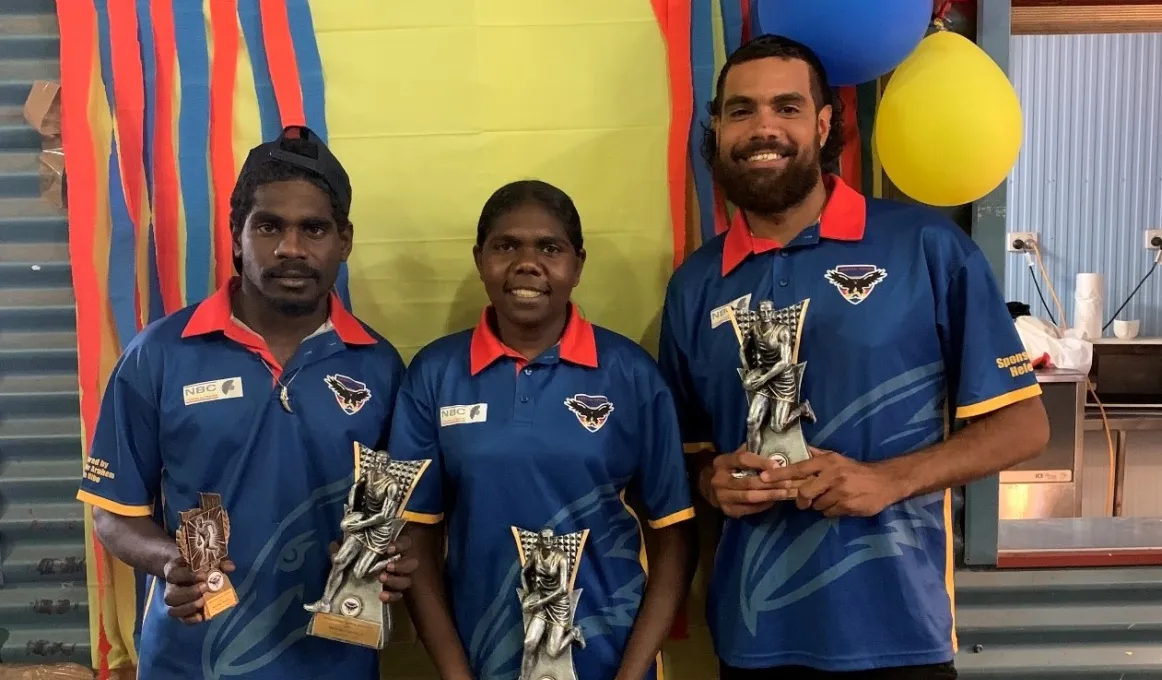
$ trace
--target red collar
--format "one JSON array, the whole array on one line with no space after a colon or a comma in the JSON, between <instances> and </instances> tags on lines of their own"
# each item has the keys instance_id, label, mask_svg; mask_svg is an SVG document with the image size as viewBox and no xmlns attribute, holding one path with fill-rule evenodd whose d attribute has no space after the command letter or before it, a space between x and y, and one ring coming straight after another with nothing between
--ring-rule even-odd
<instances>
[{"instance_id":1,"label":"red collar","mask_svg":"<svg viewBox=\"0 0 1162 680\"><path fill-rule=\"evenodd\" d=\"M581 317L575 306L570 305L570 316L559 344L561 360L593 369L598 366L595 336L591 323ZM488 321L489 306L483 310L479 322L472 334L470 349L470 372L474 376L502 357L513 358L525 363L525 358L514 350L506 346L493 331Z\"/></svg>"},{"instance_id":2,"label":"red collar","mask_svg":"<svg viewBox=\"0 0 1162 680\"><path fill-rule=\"evenodd\" d=\"M866 199L835 175L824 175L824 181L831 193L820 219L820 237L834 240L855 241L862 239L866 224ZM726 276L752 254L758 254L782 247L780 243L766 239L755 238L749 229L742 211L738 210L734 215L724 241L722 261L722 276Z\"/></svg>"},{"instance_id":3,"label":"red collar","mask_svg":"<svg viewBox=\"0 0 1162 680\"><path fill-rule=\"evenodd\" d=\"M182 334L183 338L220 332L244 344L249 344L253 338L243 337L256 335L251 331L243 328L232 319L231 294L240 283L240 278L236 276L199 304L185 326ZM378 342L345 307L336 293L333 290L330 297L331 323L336 333L344 343L354 345L370 345Z\"/></svg>"}]
</instances>

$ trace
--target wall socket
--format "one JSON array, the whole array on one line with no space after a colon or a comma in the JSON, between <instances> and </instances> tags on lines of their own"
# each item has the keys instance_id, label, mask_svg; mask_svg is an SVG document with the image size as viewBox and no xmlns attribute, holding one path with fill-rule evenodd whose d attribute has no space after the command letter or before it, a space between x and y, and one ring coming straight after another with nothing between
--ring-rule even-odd
<instances>
[{"instance_id":1,"label":"wall socket","mask_svg":"<svg viewBox=\"0 0 1162 680\"><path fill-rule=\"evenodd\" d=\"M1015 253L1024 252L1029 249L1029 242L1039 243L1036 232L1009 232L1006 237L1007 241L1006 247L1008 252L1013 252ZM1025 245L1025 249L1019 249L1014 244L1018 241L1023 241Z\"/></svg>"},{"instance_id":2,"label":"wall socket","mask_svg":"<svg viewBox=\"0 0 1162 680\"><path fill-rule=\"evenodd\" d=\"M1155 238L1162 239L1162 229L1153 229L1145 231L1144 245L1147 250L1157 250L1162 249L1159 245L1154 245L1152 242Z\"/></svg>"}]
</instances>

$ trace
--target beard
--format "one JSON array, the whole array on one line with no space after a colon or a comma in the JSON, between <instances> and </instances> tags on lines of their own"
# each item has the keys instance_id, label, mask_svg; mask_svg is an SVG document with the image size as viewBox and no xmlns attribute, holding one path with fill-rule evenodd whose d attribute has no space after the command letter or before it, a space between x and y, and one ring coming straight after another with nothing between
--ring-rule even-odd
<instances>
[{"instance_id":1,"label":"beard","mask_svg":"<svg viewBox=\"0 0 1162 680\"><path fill-rule=\"evenodd\" d=\"M243 267L244 276L250 281L253 294L267 306L282 316L295 318L309 316L317 311L321 302L329 295L329 290L321 284L322 273L302 263L284 263L271 269L263 270ZM291 274L312 278L319 284L319 295L313 298L288 295L271 285L277 277Z\"/></svg>"},{"instance_id":2,"label":"beard","mask_svg":"<svg viewBox=\"0 0 1162 680\"><path fill-rule=\"evenodd\" d=\"M280 314L287 317L302 317L309 316L317 311L319 306L319 300L309 301L303 301L289 300L270 297L263 295L271 306Z\"/></svg>"},{"instance_id":3,"label":"beard","mask_svg":"<svg viewBox=\"0 0 1162 680\"><path fill-rule=\"evenodd\" d=\"M719 148L711 168L714 180L722 187L725 198L740 209L762 215L779 215L802 203L819 184L821 176L819 152L820 137L816 135L815 144L807 151L796 146L781 144L772 140L756 140L730 151ZM772 151L788 159L786 168L780 169L745 167L743 159L761 151Z\"/></svg>"}]
</instances>

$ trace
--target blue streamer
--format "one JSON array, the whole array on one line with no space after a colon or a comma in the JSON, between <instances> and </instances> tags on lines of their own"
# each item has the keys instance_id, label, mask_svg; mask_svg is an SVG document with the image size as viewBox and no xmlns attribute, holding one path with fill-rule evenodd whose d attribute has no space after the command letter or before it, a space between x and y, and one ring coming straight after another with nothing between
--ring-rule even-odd
<instances>
[{"instance_id":1,"label":"blue streamer","mask_svg":"<svg viewBox=\"0 0 1162 680\"><path fill-rule=\"evenodd\" d=\"M106 275L107 281L107 294L120 346L123 351L137 333L136 294L136 240L132 221L127 207L123 183L120 174L118 145L114 137L108 159L108 189L111 223L110 245ZM110 27L107 0L95 0L94 5L97 13L99 57L102 79L111 116L115 116L114 74L112 63Z\"/></svg>"},{"instance_id":2,"label":"blue streamer","mask_svg":"<svg viewBox=\"0 0 1162 680\"><path fill-rule=\"evenodd\" d=\"M742 13L739 0L719 0L721 4L721 13L724 29L724 43L727 56L739 48L742 42Z\"/></svg>"},{"instance_id":3,"label":"blue streamer","mask_svg":"<svg viewBox=\"0 0 1162 680\"><path fill-rule=\"evenodd\" d=\"M694 95L694 109L689 141L696 195L698 199L700 230L703 244L715 237L713 183L711 172L700 153L704 129L710 125L708 106L714 95L715 68L714 63L714 47L711 2L716 0L693 0L691 20L691 60Z\"/></svg>"},{"instance_id":4,"label":"blue streamer","mask_svg":"<svg viewBox=\"0 0 1162 680\"><path fill-rule=\"evenodd\" d=\"M153 169L153 150L155 141L156 115L153 102L157 92L156 77L156 59L152 20L149 0L136 0L136 10L144 85L144 105L143 118L144 122L143 157L149 206L153 206L153 198L155 187L155 179ZM162 296L155 240L155 228L150 210L149 223L147 228L148 240L148 264L149 306L147 312L147 320L151 322L164 317L164 302ZM144 603L139 603L138 616L142 613Z\"/></svg>"},{"instance_id":5,"label":"blue streamer","mask_svg":"<svg viewBox=\"0 0 1162 680\"><path fill-rule=\"evenodd\" d=\"M298 70L306 123L324 142L328 142L324 80L322 63L308 0L287 0L288 22Z\"/></svg>"},{"instance_id":6,"label":"blue streamer","mask_svg":"<svg viewBox=\"0 0 1162 680\"><path fill-rule=\"evenodd\" d=\"M259 112L262 138L264 142L276 139L282 130L281 120L264 45L259 0L239 0L238 13L245 43L251 63Z\"/></svg>"},{"instance_id":7,"label":"blue streamer","mask_svg":"<svg viewBox=\"0 0 1162 680\"><path fill-rule=\"evenodd\" d=\"M209 171L207 163L210 109L209 57L204 15L201 3L191 3L187 0L173 0L173 10L177 58L180 71L181 109L178 115L177 155L182 200L185 214L186 254L186 300L191 304L203 300L210 291L210 270L212 263L211 205Z\"/></svg>"}]
</instances>

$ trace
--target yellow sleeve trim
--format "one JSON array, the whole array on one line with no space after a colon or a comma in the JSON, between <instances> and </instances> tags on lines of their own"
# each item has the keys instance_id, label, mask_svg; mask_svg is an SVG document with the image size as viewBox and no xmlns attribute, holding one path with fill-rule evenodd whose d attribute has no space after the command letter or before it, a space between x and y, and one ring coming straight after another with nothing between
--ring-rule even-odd
<instances>
[{"instance_id":1,"label":"yellow sleeve trim","mask_svg":"<svg viewBox=\"0 0 1162 680\"><path fill-rule=\"evenodd\" d=\"M713 444L708 442L700 442L696 443L687 443L683 446L685 454L695 454L703 452L710 452L715 450Z\"/></svg>"},{"instance_id":2,"label":"yellow sleeve trim","mask_svg":"<svg viewBox=\"0 0 1162 680\"><path fill-rule=\"evenodd\" d=\"M420 513L408 511L405 511L402 516L406 521L429 525L439 524L443 519L443 513L435 514Z\"/></svg>"},{"instance_id":3,"label":"yellow sleeve trim","mask_svg":"<svg viewBox=\"0 0 1162 680\"><path fill-rule=\"evenodd\" d=\"M1042 395L1040 384L1034 384L970 405L958 407L956 411L956 418L963 419L976 417L987 414L1026 399Z\"/></svg>"},{"instance_id":4,"label":"yellow sleeve trim","mask_svg":"<svg viewBox=\"0 0 1162 680\"><path fill-rule=\"evenodd\" d=\"M114 514L129 517L149 517L153 515L154 509L150 506L137 506L125 505L102 497L84 490L79 490L76 497L80 501L100 508Z\"/></svg>"},{"instance_id":5,"label":"yellow sleeve trim","mask_svg":"<svg viewBox=\"0 0 1162 680\"><path fill-rule=\"evenodd\" d=\"M675 524L684 521L694 518L695 512L693 506L671 514L656 520L650 520L648 523L652 529L661 529Z\"/></svg>"}]
</instances>

